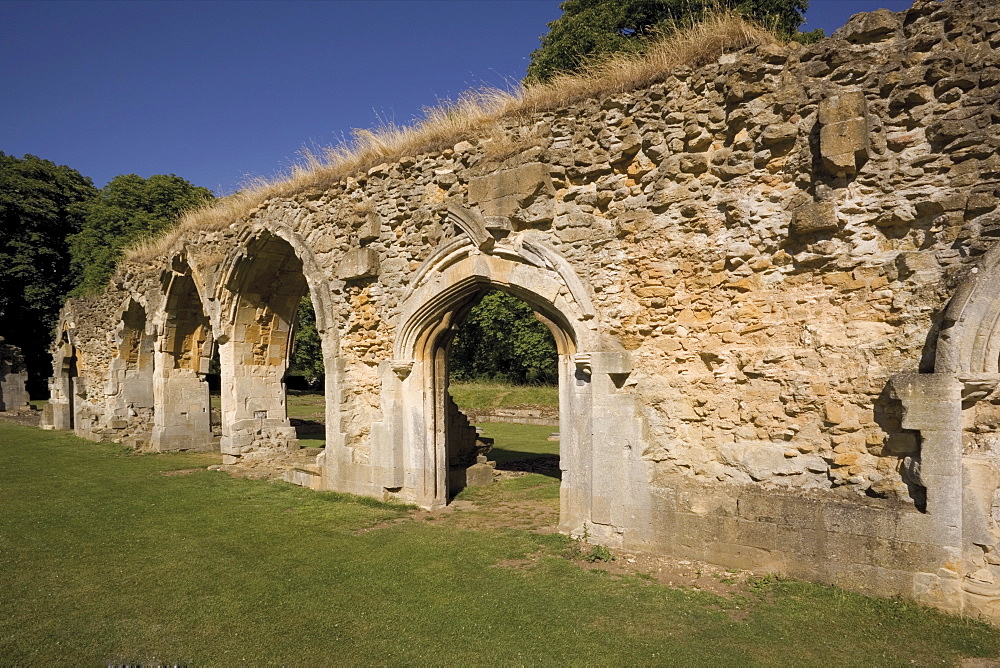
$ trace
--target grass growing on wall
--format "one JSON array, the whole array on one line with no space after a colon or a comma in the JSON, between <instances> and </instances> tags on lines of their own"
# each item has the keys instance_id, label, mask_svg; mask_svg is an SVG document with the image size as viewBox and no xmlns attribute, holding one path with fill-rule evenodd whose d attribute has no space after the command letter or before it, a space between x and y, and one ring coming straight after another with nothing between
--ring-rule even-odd
<instances>
[{"instance_id":1,"label":"grass growing on wall","mask_svg":"<svg viewBox=\"0 0 1000 668\"><path fill-rule=\"evenodd\" d=\"M408 155L443 150L462 140L482 142L492 154L512 154L520 150L500 124L503 118L521 118L537 112L563 107L585 99L609 96L661 82L679 67L696 67L711 62L724 53L779 40L774 33L747 21L735 12L720 11L693 25L673 32L653 44L643 55L621 54L597 61L577 73L560 75L545 82L526 85L513 84L506 90L488 87L466 91L456 99L424 110L423 117L406 126L390 124L371 130L354 130L351 141L316 152L304 152L302 162L294 167L288 176L271 181L260 179L232 195L216 200L213 204L184 214L176 227L161 236L140 240L128 252L128 261L151 261L161 256L188 231L221 230L242 219L271 197L288 197L313 188L324 188L350 174Z\"/></svg>"},{"instance_id":2,"label":"grass growing on wall","mask_svg":"<svg viewBox=\"0 0 1000 668\"><path fill-rule=\"evenodd\" d=\"M185 664L190 665L755 665L853 665L954 664L960 656L993 656L1000 653L999 630L895 601L871 599L830 588L795 582L767 580L757 591L727 599L696 591L667 588L644 578L587 570L568 556L568 538L467 521L506 498L551 497L552 479L529 475L479 492L468 509L431 516L380 502L231 477L202 469L218 456L187 454L136 455L115 446L86 442L65 434L0 423L0 664L15 665Z\"/></svg>"}]
</instances>

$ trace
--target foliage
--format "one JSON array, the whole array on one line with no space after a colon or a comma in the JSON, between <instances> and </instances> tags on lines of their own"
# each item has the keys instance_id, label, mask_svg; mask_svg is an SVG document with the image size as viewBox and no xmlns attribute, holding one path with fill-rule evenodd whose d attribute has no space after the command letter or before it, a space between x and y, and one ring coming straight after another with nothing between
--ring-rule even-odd
<instances>
[{"instance_id":1,"label":"foliage","mask_svg":"<svg viewBox=\"0 0 1000 668\"><path fill-rule=\"evenodd\" d=\"M69 239L73 270L82 278L72 294L83 295L98 292L105 287L118 261L123 255L123 248L142 237L160 234L175 224L180 214L213 199L212 191L196 186L175 175L154 175L146 179L134 174L118 175L108 183L88 206L83 228Z\"/></svg>"},{"instance_id":2,"label":"foliage","mask_svg":"<svg viewBox=\"0 0 1000 668\"><path fill-rule=\"evenodd\" d=\"M563 15L548 24L549 32L541 38L541 46L532 53L527 72L527 81L546 81L561 73L579 71L588 61L614 53L643 51L652 36L668 33L702 19L710 12L726 9L734 10L782 35L791 36L802 22L809 0L566 0L560 5Z\"/></svg>"},{"instance_id":3,"label":"foliage","mask_svg":"<svg viewBox=\"0 0 1000 668\"><path fill-rule=\"evenodd\" d=\"M825 38L825 32L821 27L814 30L806 32L797 32L791 36L791 40L806 45L815 43L824 38Z\"/></svg>"},{"instance_id":4,"label":"foliage","mask_svg":"<svg viewBox=\"0 0 1000 668\"><path fill-rule=\"evenodd\" d=\"M301 299L298 307L296 328L294 336L293 347L288 375L302 375L312 388L322 384L325 371L320 338L318 333L314 308L309 295L305 295Z\"/></svg>"},{"instance_id":5,"label":"foliage","mask_svg":"<svg viewBox=\"0 0 1000 668\"><path fill-rule=\"evenodd\" d=\"M558 361L556 347L551 333L546 326L536 319L530 306L512 295L498 291L493 291L486 294L472 310L459 328L453 345L451 375L456 380L470 380L489 379L518 384L531 383L554 383L558 381Z\"/></svg>"},{"instance_id":6,"label":"foliage","mask_svg":"<svg viewBox=\"0 0 1000 668\"><path fill-rule=\"evenodd\" d=\"M51 375L51 361L47 351L63 299L74 283L66 237L80 229L85 215L84 203L98 194L91 180L73 169L30 155L19 158L0 153L0 333L8 342L21 348L28 366L30 390L35 397L44 392L45 380Z\"/></svg>"}]
</instances>

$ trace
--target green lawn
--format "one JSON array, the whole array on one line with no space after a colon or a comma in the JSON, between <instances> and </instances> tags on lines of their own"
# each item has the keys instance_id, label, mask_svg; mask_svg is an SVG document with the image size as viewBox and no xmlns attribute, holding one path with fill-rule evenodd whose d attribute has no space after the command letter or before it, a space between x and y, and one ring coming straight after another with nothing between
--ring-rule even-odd
<instances>
[{"instance_id":1,"label":"green lawn","mask_svg":"<svg viewBox=\"0 0 1000 668\"><path fill-rule=\"evenodd\" d=\"M988 626L893 601L873 599L805 583L769 580L733 599L665 587L639 576L617 576L585 568L564 536L502 526L489 514L509 500L538 499L540 504L557 504L558 480L532 474L459 495L466 508L430 515L399 506L274 483L246 480L203 469L218 456L187 454L132 454L117 446L84 442L69 435L0 423L0 664L29 666L134 664L241 665L700 665L950 665L961 657L1000 655L1000 632Z\"/></svg>"},{"instance_id":2,"label":"green lawn","mask_svg":"<svg viewBox=\"0 0 1000 668\"><path fill-rule=\"evenodd\" d=\"M480 425L483 436L494 438L494 447L488 455L489 459L494 460L501 464L507 462L555 455L559 455L559 441L547 441L549 436L559 429L554 427L503 423L484 423Z\"/></svg>"},{"instance_id":3,"label":"green lawn","mask_svg":"<svg viewBox=\"0 0 1000 668\"><path fill-rule=\"evenodd\" d=\"M459 382L453 381L449 383L449 392L460 408L497 408L529 405L534 406L558 406L558 387L553 385L531 385L523 386L489 382Z\"/></svg>"}]
</instances>

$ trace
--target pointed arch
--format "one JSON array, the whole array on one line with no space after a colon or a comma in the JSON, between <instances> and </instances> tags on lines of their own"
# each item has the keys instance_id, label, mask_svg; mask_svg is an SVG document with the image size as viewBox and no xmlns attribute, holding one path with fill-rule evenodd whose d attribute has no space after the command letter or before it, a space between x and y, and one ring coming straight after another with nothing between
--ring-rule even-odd
<instances>
[{"instance_id":1,"label":"pointed arch","mask_svg":"<svg viewBox=\"0 0 1000 668\"><path fill-rule=\"evenodd\" d=\"M219 448L212 431L209 387L206 379L215 343L205 297L205 283L182 251L171 259L170 268L161 274L161 284L164 296L162 307L155 320L158 335L154 360L155 370L153 376L154 411L151 447L156 451L175 450L211 451Z\"/></svg>"},{"instance_id":2,"label":"pointed arch","mask_svg":"<svg viewBox=\"0 0 1000 668\"><path fill-rule=\"evenodd\" d=\"M232 380L224 384L222 394L222 452L234 460L258 450L295 450L299 447L295 430L288 419L284 378L289 364L299 301L308 293L313 303L317 328L321 339L326 377L326 399L328 416L336 395L335 360L337 340L332 321L329 285L309 245L290 228L278 222L266 220L257 222L241 232L238 242L220 266L217 297L220 307L220 327L225 333L220 339L220 361L224 374ZM327 442L336 437L333 420L327 419Z\"/></svg>"}]
</instances>

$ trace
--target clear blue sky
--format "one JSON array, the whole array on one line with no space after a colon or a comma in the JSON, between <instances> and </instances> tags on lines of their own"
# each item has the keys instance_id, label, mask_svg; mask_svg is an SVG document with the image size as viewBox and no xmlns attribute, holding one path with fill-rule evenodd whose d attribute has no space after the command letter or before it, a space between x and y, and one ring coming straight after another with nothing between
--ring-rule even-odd
<instances>
[{"instance_id":1,"label":"clear blue sky","mask_svg":"<svg viewBox=\"0 0 1000 668\"><path fill-rule=\"evenodd\" d=\"M472 87L520 80L547 22L559 17L558 0L356 0L287 2L211 1L7 1L0 2L0 151L17 156L29 153L75 168L101 186L119 173L173 173L222 194L234 191L247 176L271 176L288 170L301 147L335 144L353 129L371 127L383 119L408 124L424 107ZM908 8L910 0L811 0L804 31L819 27L830 33L854 13L884 7L897 11Z\"/></svg>"}]
</instances>

